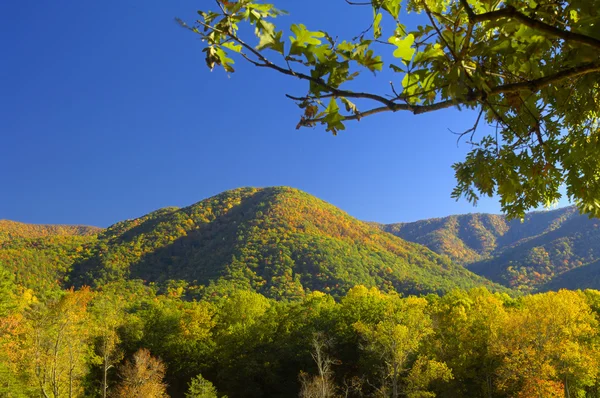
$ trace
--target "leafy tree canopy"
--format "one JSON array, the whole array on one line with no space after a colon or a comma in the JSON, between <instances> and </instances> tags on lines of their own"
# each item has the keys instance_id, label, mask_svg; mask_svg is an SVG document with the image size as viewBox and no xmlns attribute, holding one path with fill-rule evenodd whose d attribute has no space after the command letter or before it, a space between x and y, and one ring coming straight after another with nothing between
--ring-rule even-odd
<instances>
[{"instance_id":1,"label":"leafy tree canopy","mask_svg":"<svg viewBox=\"0 0 600 398\"><path fill-rule=\"evenodd\" d=\"M302 24L292 24L287 34L275 24L284 13L271 4L253 0L218 0L212 10L199 11L200 18L193 26L184 25L202 37L208 68L220 67L234 73L234 59L238 57L258 67L270 69L308 83L303 95L288 95L303 110L298 127L322 125L336 135L349 122L379 113L405 111L420 114L452 107L474 111L474 125L460 135L474 145L465 160L454 165L457 185L451 195L456 198L464 197L475 204L480 196L499 195L502 207L509 217L522 217L527 209L551 204L561 198L561 187L566 186L567 195L583 213L600 217L600 132L599 119L600 57L600 0L405 0L345 1L351 6L365 6L371 24L357 28L357 37L344 39L320 30L312 30ZM367 92L355 91L353 82L361 72L382 72L386 68L398 75L390 84L387 79L380 89ZM403 24L405 12L418 13L419 26L410 31ZM493 127L485 133L477 134L477 127L485 123ZM340 16L331 14L332 25Z\"/></svg>"}]
</instances>

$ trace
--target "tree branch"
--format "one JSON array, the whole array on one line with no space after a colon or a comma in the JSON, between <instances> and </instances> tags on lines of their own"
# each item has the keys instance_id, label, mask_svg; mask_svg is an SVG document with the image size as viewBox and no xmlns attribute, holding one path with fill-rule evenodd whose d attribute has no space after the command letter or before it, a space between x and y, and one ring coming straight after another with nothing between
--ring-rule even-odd
<instances>
[{"instance_id":1,"label":"tree branch","mask_svg":"<svg viewBox=\"0 0 600 398\"><path fill-rule=\"evenodd\" d=\"M495 21L506 18L516 19L524 25L552 36L560 38L566 41L574 42L600 49L600 40L589 36L561 29L532 18L518 11L515 7L508 5L501 9L480 14L476 14L469 5L467 0L460 0L461 4L465 10L471 23L477 23L489 21Z\"/></svg>"},{"instance_id":2,"label":"tree branch","mask_svg":"<svg viewBox=\"0 0 600 398\"><path fill-rule=\"evenodd\" d=\"M457 104L452 100L446 100L448 101L443 101L429 105L395 104L394 109L384 106L375 108L362 112L358 112L349 116L344 116L344 121L360 120L362 118L375 114L386 112L408 111L413 113L415 115L422 114L448 108L449 108ZM304 119L298 124L301 126L307 126L324 121L324 118L317 118L315 119Z\"/></svg>"},{"instance_id":3,"label":"tree branch","mask_svg":"<svg viewBox=\"0 0 600 398\"><path fill-rule=\"evenodd\" d=\"M472 89L465 97L450 99L427 105L413 105L409 103L397 103L405 98L396 98L390 99L383 96L366 92L356 92L337 88L328 84L320 78L316 78L304 73L294 71L290 67L286 68L272 62L257 50L230 32L225 32L202 22L198 21L202 26L228 36L232 40L240 45L258 60L252 59L249 55L242 53L241 55L255 66L272 69L286 75L311 82L322 88L324 93L320 98L342 97L373 100L382 104L384 106L346 116L343 120L359 120L364 117L383 112L409 111L416 115L443 109L462 104L472 104L477 101L482 101L486 102L487 96L513 93L521 91L530 91L534 92L565 79L576 77L595 72L600 72L600 62L588 63L563 70L552 75L528 81L501 85L494 87L488 92L478 89ZM510 8L477 15L468 7L465 0L461 0L470 18L477 22L483 20L492 20L512 15L516 13L529 20L531 19ZM304 119L300 125L310 125L323 121L323 117L316 119ZM443 42L452 54L455 60L460 59L448 43ZM303 100L310 99L310 97L295 97L287 96L295 100ZM432 21L433 25L442 39L436 24ZM431 20L433 17L428 13Z\"/></svg>"},{"instance_id":4,"label":"tree branch","mask_svg":"<svg viewBox=\"0 0 600 398\"><path fill-rule=\"evenodd\" d=\"M577 77L587 74L596 72L600 72L600 64L598 61L593 63L588 63L560 71L555 74L532 80L523 82L506 84L494 87L490 92L490 94L504 94L517 92L525 90L533 91L534 92L565 79Z\"/></svg>"}]
</instances>

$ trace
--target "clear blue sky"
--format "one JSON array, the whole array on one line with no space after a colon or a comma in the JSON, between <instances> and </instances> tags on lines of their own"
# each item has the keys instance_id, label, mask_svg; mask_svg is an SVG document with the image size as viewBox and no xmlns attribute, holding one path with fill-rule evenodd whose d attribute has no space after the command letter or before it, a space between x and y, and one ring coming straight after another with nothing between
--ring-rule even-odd
<instances>
[{"instance_id":1,"label":"clear blue sky","mask_svg":"<svg viewBox=\"0 0 600 398\"><path fill-rule=\"evenodd\" d=\"M469 148L465 143L457 148L456 139L447 129L461 130L471 122L472 115L450 110L422 116L403 114L377 116L351 125L336 138L320 128L295 130L299 115L298 108L284 97L285 92L302 93L301 85L267 71L260 71L238 63L238 71L229 78L221 71L210 72L206 69L197 37L175 25L174 16L193 21L197 9L212 5L212 1L122 0L87 1L11 0L0 2L0 139L0 218L37 223L76 223L104 226L166 206L184 206L235 187L286 185L305 190L364 220L396 222L475 211L499 212L496 200L485 200L475 209L464 200L456 202L449 197L454 184L451 164L461 159ZM292 13L287 21L303 21L313 30L330 27L327 10L343 10L333 29L353 36L365 27L359 15L369 15L370 10L347 7L343 0L278 1Z\"/></svg>"}]
</instances>

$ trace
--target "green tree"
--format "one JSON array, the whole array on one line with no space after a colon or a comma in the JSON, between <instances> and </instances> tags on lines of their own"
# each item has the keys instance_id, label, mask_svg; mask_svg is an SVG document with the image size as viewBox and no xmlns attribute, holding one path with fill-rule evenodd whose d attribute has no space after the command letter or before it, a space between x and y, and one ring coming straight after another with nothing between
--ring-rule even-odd
<instances>
[{"instance_id":1,"label":"green tree","mask_svg":"<svg viewBox=\"0 0 600 398\"><path fill-rule=\"evenodd\" d=\"M428 348L435 358L446 363L453 370L454 381L446 387L448 393L455 396L478 396L490 398L495 392L495 374L502 361L502 356L495 351L496 341L500 332L505 325L508 315L503 303L509 299L498 294L493 294L483 288L479 288L468 291L455 290L436 301L432 306L432 317L437 326L433 337L428 343Z\"/></svg>"},{"instance_id":2,"label":"green tree","mask_svg":"<svg viewBox=\"0 0 600 398\"><path fill-rule=\"evenodd\" d=\"M365 349L375 354L382 363L384 380L389 380L392 398L397 398L403 393L413 397L427 396L427 388L430 382L437 379L450 380L451 372L444 363L432 361L423 356L419 356L419 350L425 338L434 332L431 319L426 313L427 301L422 298L410 297L405 299L396 299L383 321L370 325L359 321L354 326L366 341ZM384 383L381 389L382 392L388 392L388 383Z\"/></svg>"},{"instance_id":3,"label":"green tree","mask_svg":"<svg viewBox=\"0 0 600 398\"><path fill-rule=\"evenodd\" d=\"M95 331L95 360L100 365L102 376L101 387L102 397L106 398L109 390L109 373L122 358L123 354L119 347L120 341L120 337L118 333L118 329L124 322L125 308L125 302L122 296L108 293L98 294L92 302L90 313L94 319Z\"/></svg>"},{"instance_id":4,"label":"green tree","mask_svg":"<svg viewBox=\"0 0 600 398\"><path fill-rule=\"evenodd\" d=\"M210 381L206 380L203 376L199 374L190 381L189 385L189 389L186 394L186 398L216 398L218 397L216 388L214 386Z\"/></svg>"},{"instance_id":5,"label":"green tree","mask_svg":"<svg viewBox=\"0 0 600 398\"><path fill-rule=\"evenodd\" d=\"M404 0L345 1L352 6L367 6L365 26L358 26L356 38L345 40L321 30L310 30L303 24L291 24L289 38L274 23L283 13L272 4L249 0L230 1L217 0L218 7L200 12L200 19L192 26L182 24L201 36L208 67L220 66L229 73L234 72L234 58L304 81L307 85L306 95L288 95L303 110L298 127L321 124L334 134L345 128L346 123L379 113L404 111L421 114L451 107L473 111L474 124L462 133L475 146L464 160L454 165L458 185L451 195L476 203L480 196L499 195L503 209L510 217L522 217L527 209L553 203L561 197L560 187L566 185L568 197L577 203L581 211L596 216L600 215L600 136L598 92L600 88L600 31L599 0L550 1L546 0ZM380 90L371 82L369 91L355 90L363 72L381 72L384 68L396 73L391 82L387 75ZM401 9L418 14L418 26L410 32L402 22L405 16ZM492 125L495 131L477 135L478 126L485 123ZM332 25L341 16L331 14Z\"/></svg>"}]
</instances>

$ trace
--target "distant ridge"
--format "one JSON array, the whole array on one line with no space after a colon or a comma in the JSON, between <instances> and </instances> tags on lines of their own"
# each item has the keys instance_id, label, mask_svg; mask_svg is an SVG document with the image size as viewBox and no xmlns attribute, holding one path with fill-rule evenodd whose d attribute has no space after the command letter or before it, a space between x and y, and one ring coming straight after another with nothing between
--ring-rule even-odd
<instances>
[{"instance_id":1,"label":"distant ridge","mask_svg":"<svg viewBox=\"0 0 600 398\"><path fill-rule=\"evenodd\" d=\"M598 268L595 264L600 258L600 220L581 215L574 206L554 210L528 213L522 223L520 220L508 221L504 216L487 214L467 214L417 221L418 222L380 225L382 229L404 239L425 245L437 253L449 256L454 261L463 265L478 274L509 287L527 291L531 291L549 289L588 287L600 288L600 278L594 276L592 271ZM574 271L580 267L586 267L590 265L586 270Z\"/></svg>"},{"instance_id":2,"label":"distant ridge","mask_svg":"<svg viewBox=\"0 0 600 398\"><path fill-rule=\"evenodd\" d=\"M18 238L39 238L49 236L90 236L99 233L102 229L97 227L80 225L65 225L43 224L32 224L0 219L0 243L7 240Z\"/></svg>"}]
</instances>

